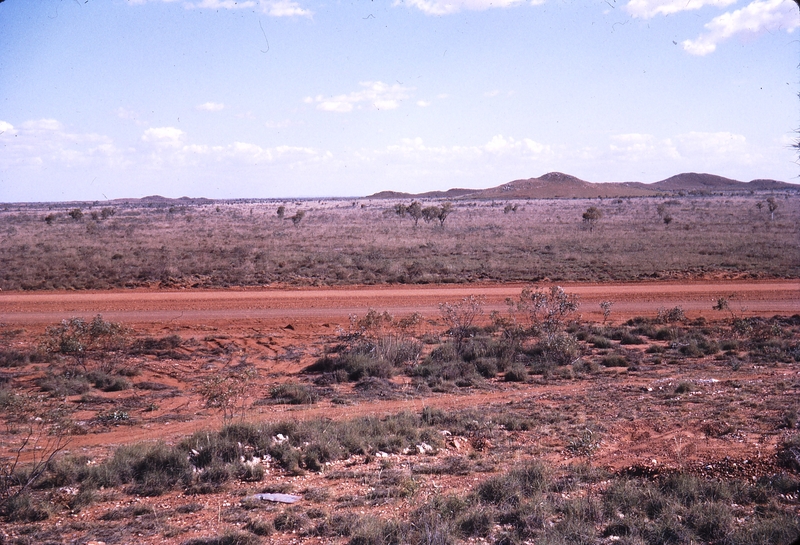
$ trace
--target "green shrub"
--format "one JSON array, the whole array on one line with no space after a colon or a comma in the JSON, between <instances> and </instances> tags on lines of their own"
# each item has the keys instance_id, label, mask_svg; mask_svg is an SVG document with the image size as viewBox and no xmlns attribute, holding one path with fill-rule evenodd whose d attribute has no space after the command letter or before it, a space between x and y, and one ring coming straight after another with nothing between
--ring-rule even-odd
<instances>
[{"instance_id":1,"label":"green shrub","mask_svg":"<svg viewBox=\"0 0 800 545\"><path fill-rule=\"evenodd\" d=\"M528 377L528 371L526 367L520 364L514 364L510 369L505 372L504 377L505 382L525 382Z\"/></svg>"},{"instance_id":2,"label":"green shrub","mask_svg":"<svg viewBox=\"0 0 800 545\"><path fill-rule=\"evenodd\" d=\"M686 381L682 381L676 386L675 391L676 394L682 394L689 393L695 390L695 387L693 383Z\"/></svg>"},{"instance_id":3,"label":"green shrub","mask_svg":"<svg viewBox=\"0 0 800 545\"><path fill-rule=\"evenodd\" d=\"M91 386L86 377L80 375L74 376L54 375L50 374L36 381L37 386L46 392L50 393L55 397L63 397L82 394L88 392Z\"/></svg>"},{"instance_id":4,"label":"green shrub","mask_svg":"<svg viewBox=\"0 0 800 545\"><path fill-rule=\"evenodd\" d=\"M625 357L620 355L613 354L605 357L601 360L601 364L606 367L620 367L625 368L629 367L629 362Z\"/></svg>"},{"instance_id":5,"label":"green shrub","mask_svg":"<svg viewBox=\"0 0 800 545\"><path fill-rule=\"evenodd\" d=\"M270 397L277 402L288 404L315 404L318 398L317 394L308 386L297 383L284 383L273 387L270 391Z\"/></svg>"},{"instance_id":6,"label":"green shrub","mask_svg":"<svg viewBox=\"0 0 800 545\"><path fill-rule=\"evenodd\" d=\"M36 522L48 519L50 515L49 503L35 500L29 493L22 493L17 495L12 496L0 505L3 517L10 522Z\"/></svg>"},{"instance_id":7,"label":"green shrub","mask_svg":"<svg viewBox=\"0 0 800 545\"><path fill-rule=\"evenodd\" d=\"M274 520L273 524L276 530L282 532L298 532L303 530L310 522L308 518L303 512L298 509L294 509L290 508L277 515Z\"/></svg>"},{"instance_id":8,"label":"green shrub","mask_svg":"<svg viewBox=\"0 0 800 545\"><path fill-rule=\"evenodd\" d=\"M628 333L622 335L620 340L620 344L625 345L638 345L645 344L645 341L640 336Z\"/></svg>"},{"instance_id":9,"label":"green shrub","mask_svg":"<svg viewBox=\"0 0 800 545\"><path fill-rule=\"evenodd\" d=\"M493 529L494 523L494 514L492 510L482 506L480 507L475 507L467 512L459 518L456 524L461 535L468 537L488 537Z\"/></svg>"},{"instance_id":10,"label":"green shrub","mask_svg":"<svg viewBox=\"0 0 800 545\"><path fill-rule=\"evenodd\" d=\"M249 532L259 536L268 536L272 534L274 530L274 525L270 522L257 519L251 519L245 524L244 528Z\"/></svg>"},{"instance_id":11,"label":"green shrub","mask_svg":"<svg viewBox=\"0 0 800 545\"><path fill-rule=\"evenodd\" d=\"M91 371L86 377L94 386L96 388L106 392L110 392L123 391L131 388L130 382L123 377L113 376L107 373L100 371Z\"/></svg>"},{"instance_id":12,"label":"green shrub","mask_svg":"<svg viewBox=\"0 0 800 545\"><path fill-rule=\"evenodd\" d=\"M92 487L111 487L133 483L130 492L140 495L149 496L161 495L180 483L187 484L191 481L192 475L191 467L185 453L178 448L172 448L161 442L155 443L141 443L119 447L110 460L93 468L85 484Z\"/></svg>"},{"instance_id":13,"label":"green shrub","mask_svg":"<svg viewBox=\"0 0 800 545\"><path fill-rule=\"evenodd\" d=\"M589 338L588 341L594 348L599 349L607 349L612 347L612 344L610 340L603 336L598 336L596 335Z\"/></svg>"},{"instance_id":14,"label":"green shrub","mask_svg":"<svg viewBox=\"0 0 800 545\"><path fill-rule=\"evenodd\" d=\"M229 531L220 536L205 538L195 538L183 542L182 545L256 545L262 542L254 533Z\"/></svg>"},{"instance_id":15,"label":"green shrub","mask_svg":"<svg viewBox=\"0 0 800 545\"><path fill-rule=\"evenodd\" d=\"M800 434L794 434L792 436L785 438L779 446L777 454L779 463L784 467L797 471L800 471Z\"/></svg>"}]
</instances>

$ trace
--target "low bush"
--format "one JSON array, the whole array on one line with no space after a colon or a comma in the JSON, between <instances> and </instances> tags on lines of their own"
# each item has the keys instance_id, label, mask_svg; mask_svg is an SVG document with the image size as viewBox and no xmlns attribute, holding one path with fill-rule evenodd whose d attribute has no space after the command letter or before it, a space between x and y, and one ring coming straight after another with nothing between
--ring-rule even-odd
<instances>
[{"instance_id":1,"label":"low bush","mask_svg":"<svg viewBox=\"0 0 800 545\"><path fill-rule=\"evenodd\" d=\"M779 446L777 455L779 463L784 467L791 469L795 471L800 471L800 434L795 434L784 439Z\"/></svg>"},{"instance_id":2,"label":"low bush","mask_svg":"<svg viewBox=\"0 0 800 545\"><path fill-rule=\"evenodd\" d=\"M626 368L630 365L628 361L625 357L620 355L613 354L605 357L601 360L601 364L606 367L619 367Z\"/></svg>"},{"instance_id":3,"label":"low bush","mask_svg":"<svg viewBox=\"0 0 800 545\"><path fill-rule=\"evenodd\" d=\"M588 342L596 349L607 349L613 346L610 340L605 337L596 335L588 338Z\"/></svg>"},{"instance_id":4,"label":"low bush","mask_svg":"<svg viewBox=\"0 0 800 545\"><path fill-rule=\"evenodd\" d=\"M79 375L74 376L56 375L50 374L37 380L36 383L39 388L55 397L63 397L87 393L91 388L90 383L85 376Z\"/></svg>"},{"instance_id":5,"label":"low bush","mask_svg":"<svg viewBox=\"0 0 800 545\"><path fill-rule=\"evenodd\" d=\"M191 539L183 542L182 545L257 545L261 543L261 539L252 533L244 532L230 531L216 537L200 538Z\"/></svg>"},{"instance_id":6,"label":"low bush","mask_svg":"<svg viewBox=\"0 0 800 545\"><path fill-rule=\"evenodd\" d=\"M107 392L113 392L126 390L131 388L131 383L123 377L115 376L109 374L101 371L93 371L86 375L86 377L97 389Z\"/></svg>"},{"instance_id":7,"label":"low bush","mask_svg":"<svg viewBox=\"0 0 800 545\"><path fill-rule=\"evenodd\" d=\"M525 366L518 364L514 364L510 369L505 372L504 377L505 382L525 382L528 378L528 370Z\"/></svg>"},{"instance_id":8,"label":"low bush","mask_svg":"<svg viewBox=\"0 0 800 545\"><path fill-rule=\"evenodd\" d=\"M637 345L646 344L642 337L630 333L626 333L622 335L620 340L620 344L625 345Z\"/></svg>"},{"instance_id":9,"label":"low bush","mask_svg":"<svg viewBox=\"0 0 800 545\"><path fill-rule=\"evenodd\" d=\"M318 396L314 390L309 386L297 383L284 383L273 387L270 391L270 397L275 401L279 403L292 404L313 404L317 402Z\"/></svg>"}]
</instances>

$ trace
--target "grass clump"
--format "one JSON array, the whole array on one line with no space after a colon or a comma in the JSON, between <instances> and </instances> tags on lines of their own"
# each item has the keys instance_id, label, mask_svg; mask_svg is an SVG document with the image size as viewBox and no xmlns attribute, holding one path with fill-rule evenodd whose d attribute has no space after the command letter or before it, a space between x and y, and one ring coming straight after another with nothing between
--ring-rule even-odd
<instances>
[{"instance_id":1,"label":"grass clump","mask_svg":"<svg viewBox=\"0 0 800 545\"><path fill-rule=\"evenodd\" d=\"M318 396L311 387L303 384L295 383L284 383L273 387L270 391L270 396L275 402L280 403L297 405L302 404L313 404L317 402Z\"/></svg>"}]
</instances>

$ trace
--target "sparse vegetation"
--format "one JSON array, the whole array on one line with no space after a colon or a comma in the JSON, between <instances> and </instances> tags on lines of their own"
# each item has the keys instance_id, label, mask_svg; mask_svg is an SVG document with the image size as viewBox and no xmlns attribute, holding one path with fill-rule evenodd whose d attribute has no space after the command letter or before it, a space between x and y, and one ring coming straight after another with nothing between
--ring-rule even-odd
<instances>
[{"instance_id":1,"label":"sparse vegetation","mask_svg":"<svg viewBox=\"0 0 800 545\"><path fill-rule=\"evenodd\" d=\"M439 310L398 316L378 310L324 323L254 320L245 324L163 322L138 332L104 320L68 320L52 327L0 325L0 394L3 539L12 543L91 542L238 543L308 541L339 543L713 543L717 544L790 543L800 535L797 376L800 359L800 316L754 317L735 297L714 295L699 319L697 305L667 306L655 316L629 318L627 303L589 305L548 281L521 292L504 311L461 293ZM602 200L603 227L590 237L574 225L588 201L528 202L514 213L485 203L458 203L458 213L425 229L398 231L397 210L375 201L292 204L314 213L296 230L275 219L276 203L140 209L115 205L116 215L83 204L85 219L74 222L61 207L48 226L43 212L0 212L0 231L26 260L52 256L47 271L16 267L18 256L1 247L13 264L0 272L0 286L65 287L63 280L134 286L210 287L270 283L315 284L533 279L680 278L694 273L792 275L796 245L788 239L797 205L790 197L770 221L756 210L758 195L732 198L727 210L712 198ZM681 220L667 231L654 225L652 209L658 203ZM298 496L292 506L258 499L260 493ZM127 431L163 438L163 442L124 442ZM66 450L45 442L71 437L77 445ZM647 245L657 240L663 250L655 261ZM62 240L80 260L55 247ZM743 215L754 220L738 232ZM154 228L169 234L157 241Z\"/></svg>"},{"instance_id":2,"label":"sparse vegetation","mask_svg":"<svg viewBox=\"0 0 800 545\"><path fill-rule=\"evenodd\" d=\"M46 205L26 205L19 210L0 212L0 231L6 235L0 253L4 266L0 274L0 290L131 288L136 286L201 287L257 286L278 283L297 285L326 285L495 281L535 281L546 278L556 282L685 278L708 275L716 277L800 277L795 218L800 217L800 198L774 199L781 207L766 225L754 204L765 201L763 194L731 198L693 197L631 199L602 206L603 219L585 224L593 236L575 228L575 220L597 201L571 200L531 201L513 214L503 214L503 206L493 209L490 202L456 202L457 214L450 213L433 240L429 229L397 229L396 204L416 226L425 207L442 207L441 203L367 201L356 213L349 202L302 203L301 229L288 229L274 219L278 204L251 203L187 205L179 207L115 205L116 213L87 230L85 222L72 221L65 210L51 212ZM667 231L655 229L647 210L665 202L665 212L675 219ZM286 218L295 218L298 210L282 204ZM659 259L652 259L652 248L658 248ZM50 226L41 218L54 214ZM47 263L47 267L33 267L32 263Z\"/></svg>"},{"instance_id":3,"label":"sparse vegetation","mask_svg":"<svg viewBox=\"0 0 800 545\"><path fill-rule=\"evenodd\" d=\"M590 232L594 232L593 231L596 225L603 216L602 211L596 207L590 206L582 215L583 222L589 227Z\"/></svg>"}]
</instances>

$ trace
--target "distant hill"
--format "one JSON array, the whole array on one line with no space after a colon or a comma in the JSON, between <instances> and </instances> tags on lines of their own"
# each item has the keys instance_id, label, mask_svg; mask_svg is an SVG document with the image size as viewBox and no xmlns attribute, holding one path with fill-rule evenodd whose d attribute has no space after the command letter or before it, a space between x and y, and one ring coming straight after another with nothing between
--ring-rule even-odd
<instances>
[{"instance_id":1,"label":"distant hill","mask_svg":"<svg viewBox=\"0 0 800 545\"><path fill-rule=\"evenodd\" d=\"M146 204L163 206L186 205L212 204L214 201L211 199L201 197L197 198L186 197L174 198L163 197L159 195L152 195L140 198L129 198L115 199L107 202L117 204Z\"/></svg>"},{"instance_id":2,"label":"distant hill","mask_svg":"<svg viewBox=\"0 0 800 545\"><path fill-rule=\"evenodd\" d=\"M612 183L591 183L570 175L558 172L551 172L540 177L513 181L494 188L487 189L471 194L470 197L486 199L533 198L586 198L636 196L648 196L657 194L657 191L646 188L644 184Z\"/></svg>"},{"instance_id":3,"label":"distant hill","mask_svg":"<svg viewBox=\"0 0 800 545\"><path fill-rule=\"evenodd\" d=\"M650 196L671 194L676 192L697 193L706 193L716 191L800 190L799 185L767 179L758 179L747 183L711 174L693 173L683 173L658 182L648 184L640 182L619 182L597 183L588 182L571 175L558 172L551 172L537 178L515 180L499 186L482 190L456 189L415 194L390 191L383 191L367 197L378 199L446 198L495 199L536 199L559 198L609 198Z\"/></svg>"},{"instance_id":4,"label":"distant hill","mask_svg":"<svg viewBox=\"0 0 800 545\"><path fill-rule=\"evenodd\" d=\"M471 195L480 190L470 189L453 188L446 191L433 191L416 194L392 191L382 191L366 197L372 199L396 199L419 198L459 198L467 195Z\"/></svg>"},{"instance_id":5,"label":"distant hill","mask_svg":"<svg viewBox=\"0 0 800 545\"><path fill-rule=\"evenodd\" d=\"M711 174L683 173L649 185L664 191L685 191L689 192L708 191L734 191L800 189L799 185L767 179L759 179L748 182L743 182Z\"/></svg>"}]
</instances>

